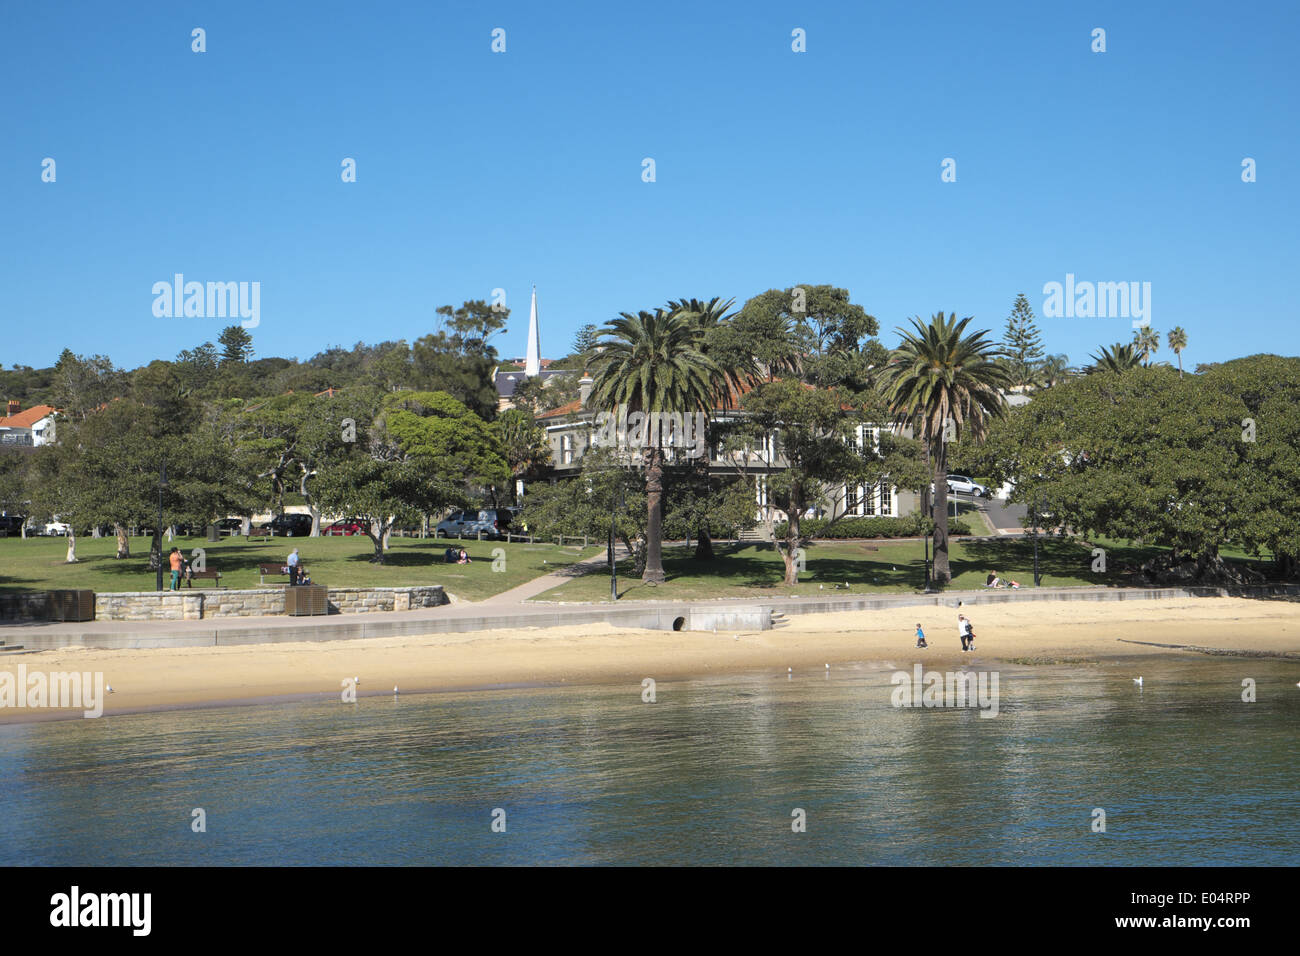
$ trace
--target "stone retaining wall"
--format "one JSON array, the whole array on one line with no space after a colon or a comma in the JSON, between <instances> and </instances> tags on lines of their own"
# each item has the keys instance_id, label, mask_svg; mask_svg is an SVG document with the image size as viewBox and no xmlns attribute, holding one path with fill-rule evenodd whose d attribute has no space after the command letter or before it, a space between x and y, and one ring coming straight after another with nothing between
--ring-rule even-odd
<instances>
[{"instance_id":1,"label":"stone retaining wall","mask_svg":"<svg viewBox=\"0 0 1300 956\"><path fill-rule=\"evenodd\" d=\"M285 588L234 590L185 589L179 591L147 592L96 593L96 620L148 621L153 620L201 620L222 617L249 617L285 614ZM354 614L440 606L449 602L441 585L403 588L329 588L330 613ZM29 596L41 598L41 612L44 613L44 594Z\"/></svg>"}]
</instances>

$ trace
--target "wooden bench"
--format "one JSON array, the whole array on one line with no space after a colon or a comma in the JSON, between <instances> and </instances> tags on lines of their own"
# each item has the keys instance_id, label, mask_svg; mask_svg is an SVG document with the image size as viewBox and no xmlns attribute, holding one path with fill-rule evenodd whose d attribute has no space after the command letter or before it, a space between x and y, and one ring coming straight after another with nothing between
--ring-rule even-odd
<instances>
[{"instance_id":1,"label":"wooden bench","mask_svg":"<svg viewBox=\"0 0 1300 956\"><path fill-rule=\"evenodd\" d=\"M268 528L250 528L248 533L246 539L265 537L272 537L272 529Z\"/></svg>"},{"instance_id":2,"label":"wooden bench","mask_svg":"<svg viewBox=\"0 0 1300 956\"><path fill-rule=\"evenodd\" d=\"M183 575L187 587L193 588L192 580L197 579L213 579L217 587L220 587L221 572L213 570L206 570L202 571L192 570Z\"/></svg>"},{"instance_id":3,"label":"wooden bench","mask_svg":"<svg viewBox=\"0 0 1300 956\"><path fill-rule=\"evenodd\" d=\"M258 565L259 575L259 583L264 584L264 579L266 575L279 575L288 576L289 572L289 565L282 563L262 563ZM299 564L298 569L300 579L308 573L305 565Z\"/></svg>"}]
</instances>

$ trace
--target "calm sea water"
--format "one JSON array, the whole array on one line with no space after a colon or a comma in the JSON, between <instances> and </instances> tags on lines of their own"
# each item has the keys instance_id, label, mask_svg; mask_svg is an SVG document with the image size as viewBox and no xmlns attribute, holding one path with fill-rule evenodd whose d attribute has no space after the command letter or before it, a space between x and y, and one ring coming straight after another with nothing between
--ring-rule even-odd
<instances>
[{"instance_id":1,"label":"calm sea water","mask_svg":"<svg viewBox=\"0 0 1300 956\"><path fill-rule=\"evenodd\" d=\"M0 728L0 865L136 864L1300 864L1300 768L1297 764L1300 664L1160 658L1137 665L1000 667L1000 716L982 720L974 710L896 709L890 703L892 667L864 664L804 675L759 674L658 684L656 704L642 703L640 684L413 696L162 713ZM1258 703L1241 702L1242 678L1257 680ZM206 810L207 833L191 832L191 810ZM1106 833L1091 832L1093 808L1106 810ZM807 832L791 832L793 809L806 811ZM491 831L493 809L505 810L506 833Z\"/></svg>"}]
</instances>

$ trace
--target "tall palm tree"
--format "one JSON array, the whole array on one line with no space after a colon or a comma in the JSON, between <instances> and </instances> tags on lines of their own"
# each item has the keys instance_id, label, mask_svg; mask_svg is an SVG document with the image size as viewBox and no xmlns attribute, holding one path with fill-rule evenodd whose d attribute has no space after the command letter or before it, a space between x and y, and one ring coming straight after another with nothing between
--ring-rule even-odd
<instances>
[{"instance_id":1,"label":"tall palm tree","mask_svg":"<svg viewBox=\"0 0 1300 956\"><path fill-rule=\"evenodd\" d=\"M1159 333L1148 325L1146 325L1135 331L1132 344L1143 365L1149 367L1151 363L1151 358L1158 351L1160 343Z\"/></svg>"},{"instance_id":2,"label":"tall palm tree","mask_svg":"<svg viewBox=\"0 0 1300 956\"><path fill-rule=\"evenodd\" d=\"M709 410L723 376L720 367L702 351L702 328L694 315L660 308L653 312L625 313L606 323L599 340L603 350L591 357L589 369L594 379L590 398L591 406L616 413L621 405L630 413L679 412L686 415ZM641 580L658 583L665 579L662 563L663 476L664 456L657 435L652 435L644 448L647 508L646 563Z\"/></svg>"},{"instance_id":3,"label":"tall palm tree","mask_svg":"<svg viewBox=\"0 0 1300 956\"><path fill-rule=\"evenodd\" d=\"M1085 373L1089 374L1108 371L1120 373L1140 367L1142 359L1134 344L1115 343L1104 348L1098 354L1090 355L1094 363L1085 368Z\"/></svg>"},{"instance_id":4,"label":"tall palm tree","mask_svg":"<svg viewBox=\"0 0 1300 956\"><path fill-rule=\"evenodd\" d=\"M1003 391L1011 386L1013 379L999 359L1003 351L988 338L989 329L965 335L971 316L958 321L954 313L946 317L940 311L924 326L918 317L911 320L913 329L898 329L903 338L880 376L880 385L896 425L915 424L932 469L934 488L934 581L943 584L950 580L947 508L947 441L954 436L981 440L991 421L1005 412Z\"/></svg>"},{"instance_id":5,"label":"tall palm tree","mask_svg":"<svg viewBox=\"0 0 1300 956\"><path fill-rule=\"evenodd\" d=\"M1167 335L1167 342L1169 347L1176 355L1178 360L1179 376L1182 377L1183 371L1181 360L1181 351L1187 347L1187 333L1181 327L1175 326Z\"/></svg>"}]
</instances>

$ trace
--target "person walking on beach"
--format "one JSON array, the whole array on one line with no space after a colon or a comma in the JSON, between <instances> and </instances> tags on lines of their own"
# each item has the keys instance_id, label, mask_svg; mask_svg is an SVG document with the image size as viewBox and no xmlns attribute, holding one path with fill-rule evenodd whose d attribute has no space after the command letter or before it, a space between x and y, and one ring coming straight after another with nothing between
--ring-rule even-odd
<instances>
[{"instance_id":1,"label":"person walking on beach","mask_svg":"<svg viewBox=\"0 0 1300 956\"><path fill-rule=\"evenodd\" d=\"M925 636L924 632L920 623L916 624L916 637L917 639L916 648L925 648L929 646Z\"/></svg>"},{"instance_id":2,"label":"person walking on beach","mask_svg":"<svg viewBox=\"0 0 1300 956\"><path fill-rule=\"evenodd\" d=\"M183 557L177 548L173 547L170 551L169 556L169 562L171 570L171 590L179 590L180 586L181 571L183 564Z\"/></svg>"},{"instance_id":3,"label":"person walking on beach","mask_svg":"<svg viewBox=\"0 0 1300 956\"><path fill-rule=\"evenodd\" d=\"M969 650L968 644L970 631L970 624L967 618L963 614L959 614L958 621L958 628L963 652Z\"/></svg>"},{"instance_id":4,"label":"person walking on beach","mask_svg":"<svg viewBox=\"0 0 1300 956\"><path fill-rule=\"evenodd\" d=\"M288 557L287 563L289 576L289 583L291 587L299 583L299 575L300 559L298 549L295 547L291 552Z\"/></svg>"}]
</instances>

